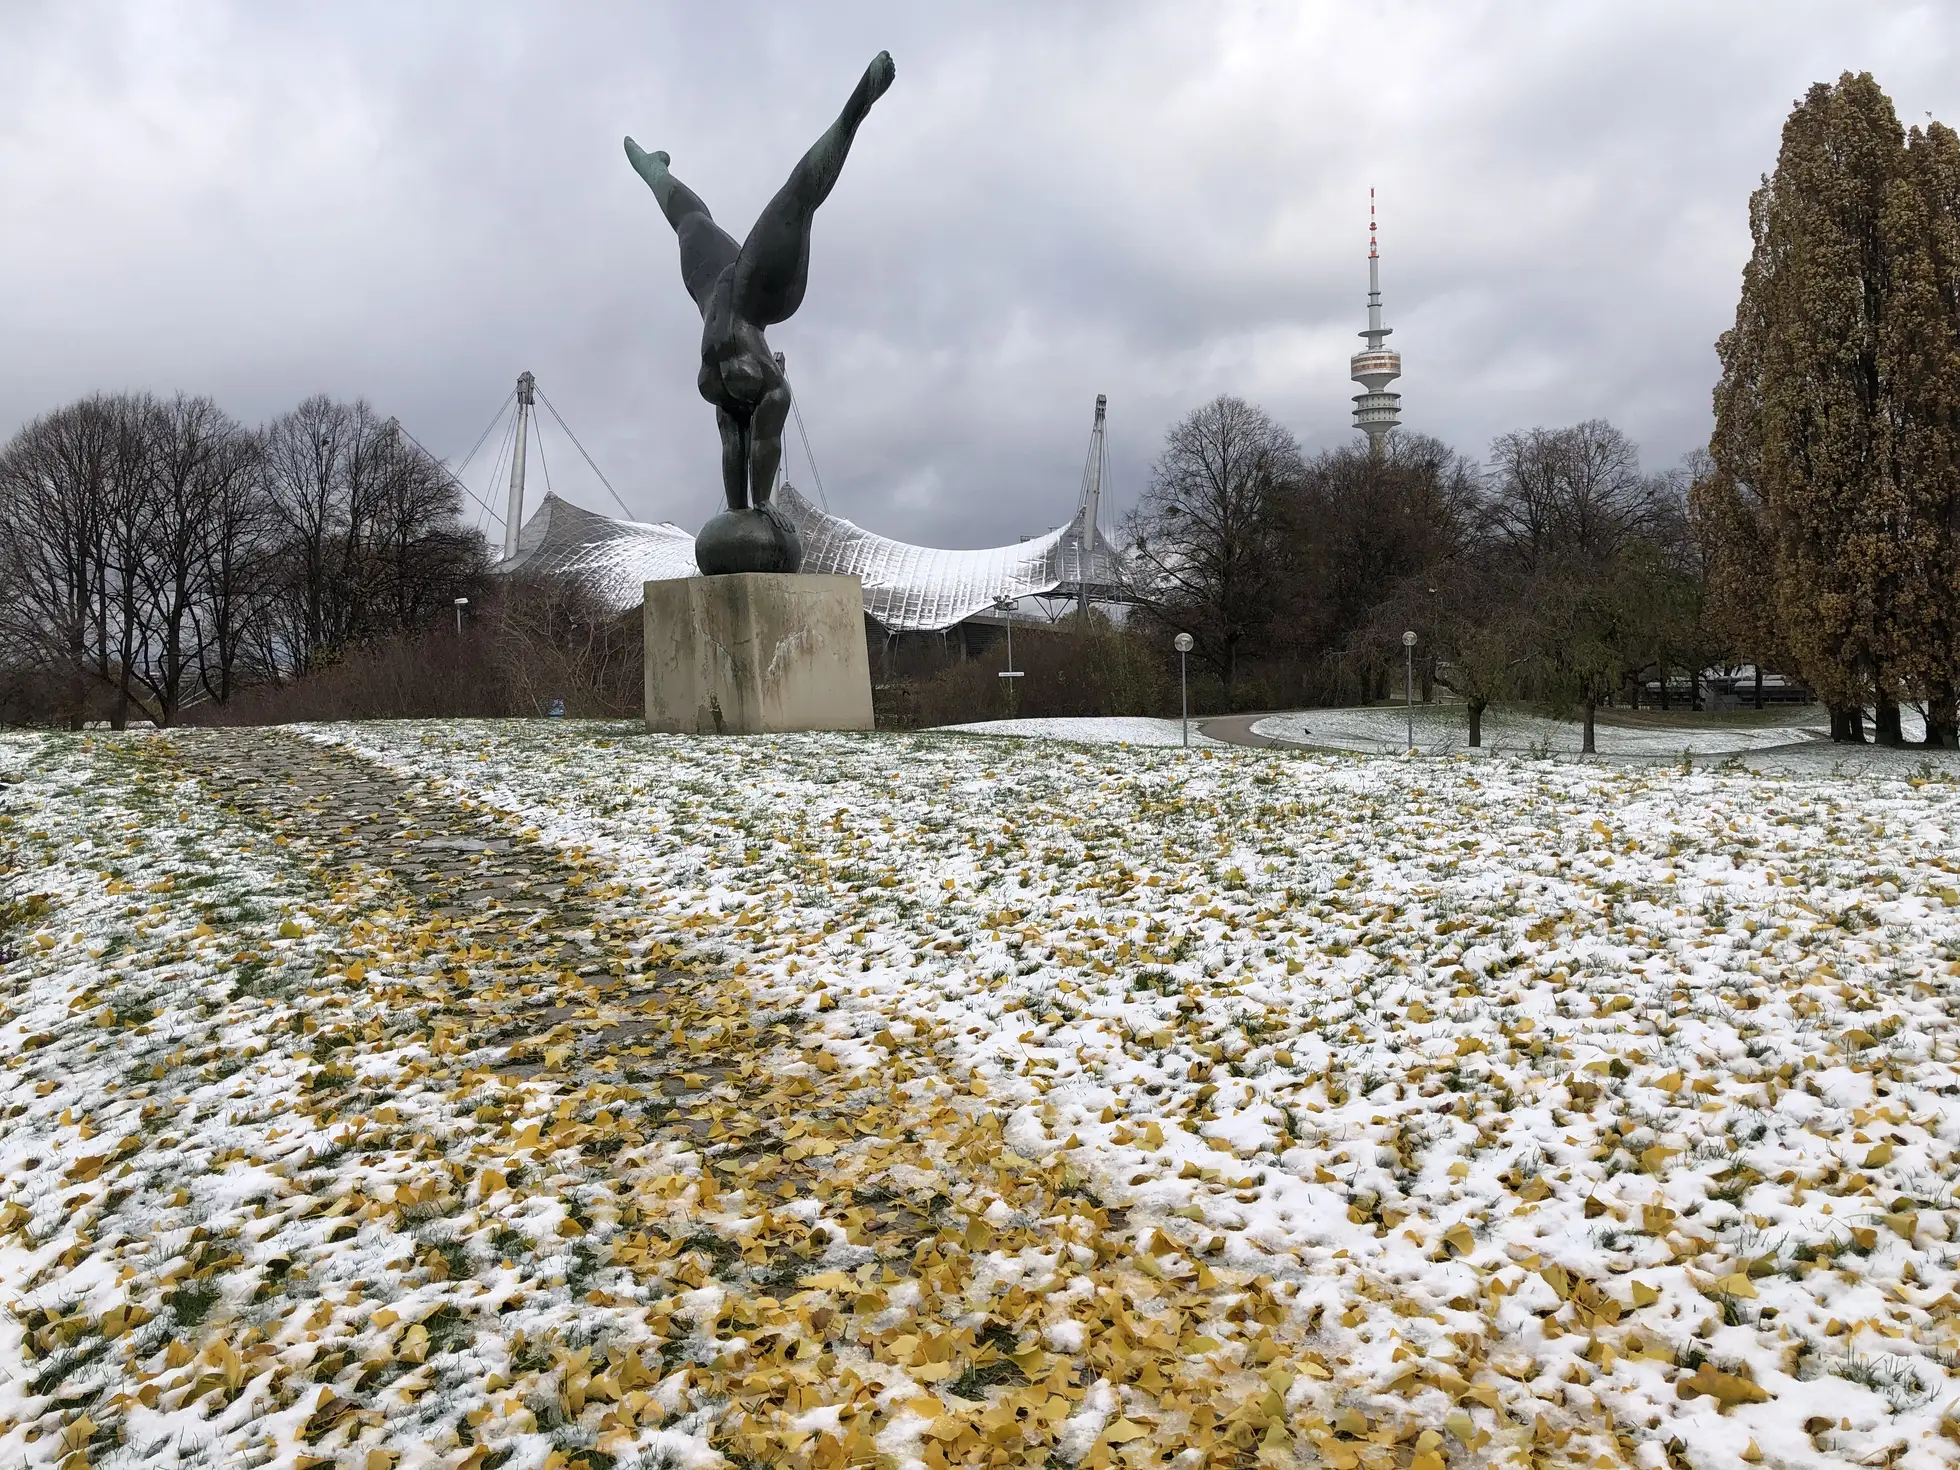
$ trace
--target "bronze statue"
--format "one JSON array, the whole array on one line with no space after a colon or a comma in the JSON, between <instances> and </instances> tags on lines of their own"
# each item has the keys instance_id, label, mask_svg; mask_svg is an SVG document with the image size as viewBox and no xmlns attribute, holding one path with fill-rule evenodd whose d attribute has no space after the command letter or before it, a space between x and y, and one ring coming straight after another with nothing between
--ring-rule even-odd
<instances>
[{"instance_id":1,"label":"bronze statue","mask_svg":"<svg viewBox=\"0 0 1960 1470\"><path fill-rule=\"evenodd\" d=\"M678 237L683 281L703 316L699 391L715 408L722 441L722 471L728 510L712 518L696 542L696 561L706 576L734 572L796 572L804 554L796 530L770 502L792 393L762 328L788 319L799 308L806 290L812 219L839 177L857 128L896 75L888 52L874 57L837 119L801 159L739 247L716 223L699 197L669 172L667 152L646 152L626 137L626 155L653 192Z\"/></svg>"}]
</instances>

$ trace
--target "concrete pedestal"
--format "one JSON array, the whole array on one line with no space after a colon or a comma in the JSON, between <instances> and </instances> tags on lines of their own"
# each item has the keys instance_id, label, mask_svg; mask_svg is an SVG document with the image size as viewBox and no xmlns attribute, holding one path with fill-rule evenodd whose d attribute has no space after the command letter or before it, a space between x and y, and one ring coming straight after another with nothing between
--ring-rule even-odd
<instances>
[{"instance_id":1,"label":"concrete pedestal","mask_svg":"<svg viewBox=\"0 0 1960 1470\"><path fill-rule=\"evenodd\" d=\"M761 573L738 574L645 582L644 586L645 698L647 730L658 733L741 734L874 728L860 578L844 576Z\"/></svg>"}]
</instances>

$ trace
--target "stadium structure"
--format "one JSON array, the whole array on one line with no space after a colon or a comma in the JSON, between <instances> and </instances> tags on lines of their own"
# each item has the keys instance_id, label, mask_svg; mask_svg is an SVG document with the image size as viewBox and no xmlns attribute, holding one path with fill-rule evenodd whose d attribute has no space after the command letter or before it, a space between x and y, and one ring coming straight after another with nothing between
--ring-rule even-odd
<instances>
[{"instance_id":1,"label":"stadium structure","mask_svg":"<svg viewBox=\"0 0 1960 1470\"><path fill-rule=\"evenodd\" d=\"M1065 524L1013 545L966 550L917 547L878 534L811 502L786 480L775 489L774 501L796 526L805 546L804 572L854 575L862 579L865 615L890 634L944 631L973 618L989 622L994 609L1033 598L1054 617L1066 607L1125 602L1123 558L1099 523L1107 457L1105 437L1106 398L1099 394L1076 511ZM540 575L573 580L614 611L624 612L643 603L644 582L697 576L693 535L671 522L651 523L600 515L549 492L527 520L522 518L526 458L520 446L512 454L506 554L493 570L500 573ZM525 435L536 381L526 372L516 392L519 446Z\"/></svg>"}]
</instances>

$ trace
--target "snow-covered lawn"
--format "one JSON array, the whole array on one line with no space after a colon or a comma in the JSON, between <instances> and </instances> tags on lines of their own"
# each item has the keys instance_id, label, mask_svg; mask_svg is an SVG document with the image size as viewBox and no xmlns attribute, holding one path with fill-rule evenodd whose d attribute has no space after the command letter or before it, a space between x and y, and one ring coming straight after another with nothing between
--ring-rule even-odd
<instances>
[{"instance_id":1,"label":"snow-covered lawn","mask_svg":"<svg viewBox=\"0 0 1960 1470\"><path fill-rule=\"evenodd\" d=\"M1828 733L1828 722L1821 708L1805 707L1780 713L1788 723L1740 726L1713 723L1685 728L1641 728L1610 724L1611 714L1596 724L1596 748L1600 755L1666 758L1723 756L1797 743ZM1401 752L1408 745L1407 712L1402 708L1370 707L1295 712L1266 717L1253 727L1256 734L1323 747L1375 753ZM1484 751L1495 755L1576 754L1582 747L1582 727L1575 721L1557 720L1509 709L1492 709L1484 715L1481 732ZM1467 749L1467 716L1461 704L1416 705L1414 721L1416 746L1430 755Z\"/></svg>"},{"instance_id":2,"label":"snow-covered lawn","mask_svg":"<svg viewBox=\"0 0 1960 1470\"><path fill-rule=\"evenodd\" d=\"M339 1414L309 1453L404 1450L403 1464L542 1465L549 1452L793 1464L1295 1464L1956 1465L1960 1210L1953 1195L1960 1089L1953 1011L1960 954L1960 787L1949 780L1155 750L925 734L683 741L612 726L534 722L336 726L311 729L563 851L607 896L628 980L560 978L594 1017L642 966L720 987L718 1033L661 1019L639 1055L706 1056L690 1133L654 1125L627 1074L498 1078L475 1038L389 1051L386 982L420 960L371 899L301 903L286 849L79 741L0 736L0 873L48 901L8 930L0 1182L0 1366L0 1461L57 1462L75 1428L169 1411L186 1462L222 1463L258 1433L294 1464L312 1415ZM331 1054L364 1094L316 1128L303 1020L345 994L361 1046ZM424 1254L506 1230L553 1239L574 1200L589 1299L538 1246L417 1266ZM116 1401L58 1403L36 1387L51 1359L105 1341ZM194 1197L204 1230L147 1239L104 1190ZM747 1132L746 1090L803 1092L808 1115L764 1148ZM454 1209L418 1224L364 1181L389 1168ZM450 981L488 972L465 916L441 928ZM278 1258L335 1286L295 1300L259 1292ZM314 988L244 987L226 967L248 952ZM206 910L149 886L200 862L213 874ZM224 1292L203 1328L170 1304L203 1270ZM340 1215L363 1223L356 1288L331 1252ZM725 1048L741 1015L752 1039L789 1038L744 1069ZM465 1427L431 1439L418 1395ZM792 1226L802 1242L787 1273L770 1253Z\"/></svg>"},{"instance_id":3,"label":"snow-covered lawn","mask_svg":"<svg viewBox=\"0 0 1960 1470\"><path fill-rule=\"evenodd\" d=\"M1005 719L942 727L941 732L1052 739L1092 744L1123 744L1161 746L1183 746L1186 731L1179 720L1136 716L1128 717L1066 717ZM1222 743L1204 737L1193 720L1188 735L1191 747L1219 747Z\"/></svg>"}]
</instances>

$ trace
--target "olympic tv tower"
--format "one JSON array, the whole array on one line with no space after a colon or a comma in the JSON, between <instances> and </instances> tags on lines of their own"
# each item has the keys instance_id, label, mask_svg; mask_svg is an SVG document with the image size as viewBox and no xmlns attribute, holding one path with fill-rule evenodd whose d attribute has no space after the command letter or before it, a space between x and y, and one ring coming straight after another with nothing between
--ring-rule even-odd
<instances>
[{"instance_id":1,"label":"olympic tv tower","mask_svg":"<svg viewBox=\"0 0 1960 1470\"><path fill-rule=\"evenodd\" d=\"M1399 394L1386 391L1387 385L1401 376L1400 353L1383 347L1383 340L1392 330L1382 325L1382 314L1375 212L1375 190L1370 188L1368 329L1358 334L1367 340L1367 347L1351 357L1351 379L1367 391L1354 396L1354 425L1369 436L1372 447L1379 447L1382 438L1399 425Z\"/></svg>"}]
</instances>

